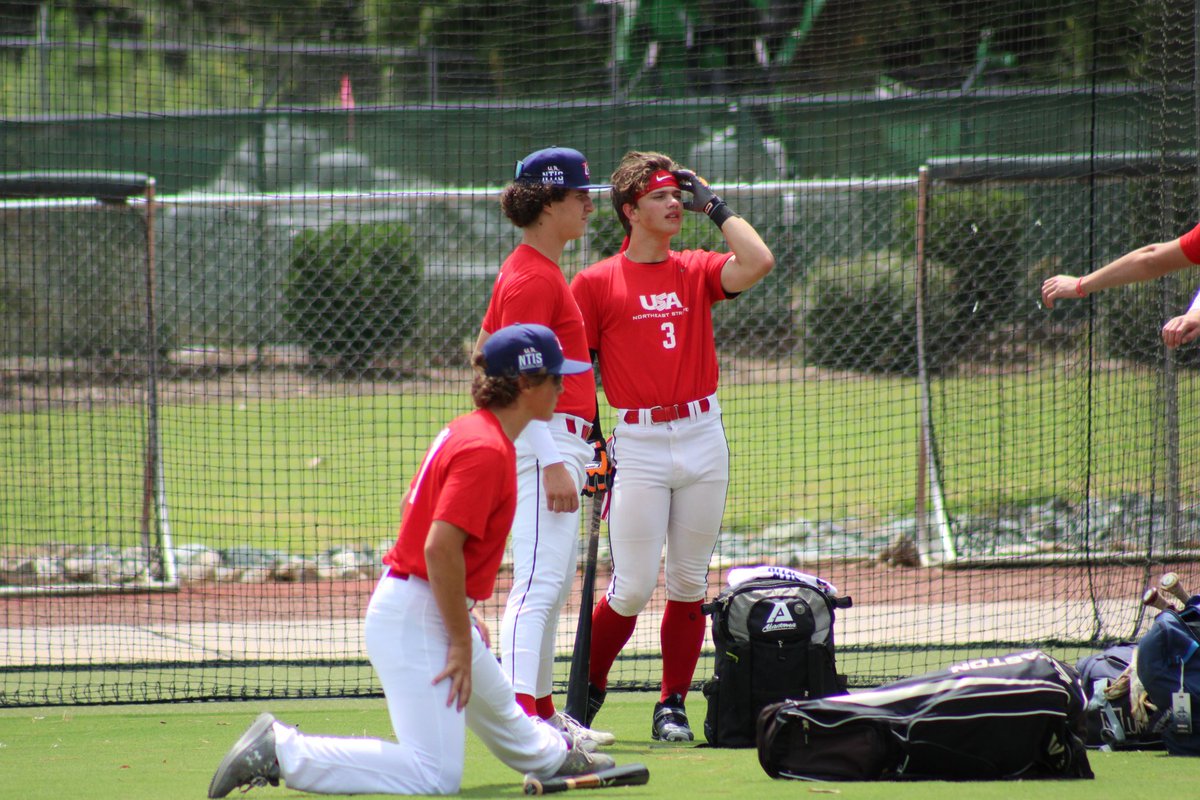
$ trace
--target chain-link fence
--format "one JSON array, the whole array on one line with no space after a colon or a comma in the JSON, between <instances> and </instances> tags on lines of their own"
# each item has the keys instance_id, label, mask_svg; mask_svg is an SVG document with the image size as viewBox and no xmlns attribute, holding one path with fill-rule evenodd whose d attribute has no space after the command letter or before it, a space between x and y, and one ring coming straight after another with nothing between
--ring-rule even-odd
<instances>
[{"instance_id":1,"label":"chain-link fence","mask_svg":"<svg viewBox=\"0 0 1200 800\"><path fill-rule=\"evenodd\" d=\"M398 499L426 445L443 421L468 407L466 363L496 268L518 239L489 189L385 194L159 198L154 239L159 286L155 337L164 523L172 532L161 555L176 591L134 611L120 596L75 596L83 583L135 590L146 576L122 567L141 546L146 330L144 283L145 237L136 205L105 212L39 207L6 211L5 291L26 299L28 330L7 327L4 417L13 447L4 508L8 702L95 702L118 697L99 675L147 663L165 671L138 687L138 697L355 694L377 691L362 654L359 615L395 529ZM840 645L853 680L866 683L923 667L941 650L1053 642L1078 645L1132 635L1140 619L1135 587L1154 562L1188 553L1186 531L1162 547L1167 477L1153 450L1192 425L1165 426L1147 392L1160 393L1161 352L1119 350L1118 332L1152 324L1155 312L1130 301L1044 311L1036 299L1041 277L1117 253L1138 231L1126 227L1160 182L1146 177L1108 178L1086 195L1061 180L963 185L933 181L922 205L916 176L881 180L792 182L717 187L774 247L779 265L766 282L716 310L726 424L734 459L724 532L712 565L714 590L728 565L782 563L831 576L859 601L840 621ZM661 597L651 604L613 675L614 686L652 685ZM930 436L947 543L934 563L962 574L919 568L922 526L931 524L921 457L922 433ZM615 248L617 227L604 208L563 258L572 273ZM686 224L678 246L719 246L716 229L699 215ZM917 297L924 298L925 370L918 357ZM1187 521L1196 487L1187 482L1174 488ZM976 597L966 575L1014 598ZM573 607L560 627L562 658L569 658ZM917 263L918 208L924 204L923 279ZM112 437L128 427L135 443L117 447ZM133 643L123 633L134 619L143 627ZM38 620L50 606L65 627ZM1027 564L1019 577L994 567Z\"/></svg>"},{"instance_id":2,"label":"chain-link fence","mask_svg":"<svg viewBox=\"0 0 1200 800\"><path fill-rule=\"evenodd\" d=\"M290 3L125 3L118 13L30 0L0 7L0 169L25 174L24 200L0 203L0 704L377 693L361 644L361 612L397 526L398 502L429 441L448 418L469 408L467 359L498 267L520 237L497 208L498 189L522 155L553 144L580 148L601 180L629 149L664 151L709 179L773 247L777 267L761 284L714 309L732 477L709 593L733 564L782 563L822 575L856 600L837 620L839 664L858 686L1010 647L1086 648L1137 634L1142 587L1166 561L1196 561L1194 347L1165 351L1158 330L1190 300L1187 273L1042 309L1036 289L1049 274L1082 274L1143 243L1173 240L1196 222L1196 8L1163 0L1013 4L911 0L883 4L552 0L481 3ZM662 597L654 597L613 674L613 686L655 685ZM154 176L156 200L78 190L101 201L52 200L95 169ZM567 277L615 250L621 235L601 196L586 233L562 258ZM701 215L688 215L676 247L724 247L719 232ZM578 597L559 625L564 681ZM495 622L507 590L508 566L484 611ZM30 201L29 170L44 182Z\"/></svg>"}]
</instances>

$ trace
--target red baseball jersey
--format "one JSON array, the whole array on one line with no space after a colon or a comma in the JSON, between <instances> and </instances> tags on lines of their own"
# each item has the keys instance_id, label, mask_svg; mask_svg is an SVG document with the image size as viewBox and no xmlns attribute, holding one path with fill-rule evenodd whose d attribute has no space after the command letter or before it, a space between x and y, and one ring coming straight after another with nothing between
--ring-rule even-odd
<instances>
[{"instance_id":1,"label":"red baseball jersey","mask_svg":"<svg viewBox=\"0 0 1200 800\"><path fill-rule=\"evenodd\" d=\"M514 518L517 492L514 447L494 414L487 410L478 410L457 418L441 431L432 443L411 483L396 543L383 559L384 563L398 572L428 579L424 548L430 527L435 520L451 523L470 534L464 548L467 596L480 601L491 596L507 538Z\"/></svg>"},{"instance_id":2,"label":"red baseball jersey","mask_svg":"<svg viewBox=\"0 0 1200 800\"><path fill-rule=\"evenodd\" d=\"M614 408L631 409L686 403L715 393L719 376L711 314L712 304L729 297L721 285L721 271L732 254L700 250L671 251L667 260L649 265L631 261L622 253L598 262L577 275L570 286L583 315L588 347L598 351L601 378L607 399Z\"/></svg>"},{"instance_id":3,"label":"red baseball jersey","mask_svg":"<svg viewBox=\"0 0 1200 800\"><path fill-rule=\"evenodd\" d=\"M506 259L495 281L492 294L481 327L490 334L507 325L519 323L535 323L547 326L556 334L566 358L591 363L579 308L559 267L534 248L521 243ZM577 416L589 421L594 419L597 411L594 374L590 371L564 376L564 390L556 405L556 412Z\"/></svg>"},{"instance_id":4,"label":"red baseball jersey","mask_svg":"<svg viewBox=\"0 0 1200 800\"><path fill-rule=\"evenodd\" d=\"M1184 254L1193 264L1200 264L1200 225L1197 225L1190 231L1179 238L1179 241Z\"/></svg>"}]
</instances>

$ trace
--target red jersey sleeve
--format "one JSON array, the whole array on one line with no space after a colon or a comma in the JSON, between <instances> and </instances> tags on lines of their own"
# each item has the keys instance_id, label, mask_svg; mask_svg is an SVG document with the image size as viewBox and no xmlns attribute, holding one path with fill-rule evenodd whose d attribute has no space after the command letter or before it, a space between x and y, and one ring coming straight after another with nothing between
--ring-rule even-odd
<instances>
[{"instance_id":1,"label":"red jersey sleeve","mask_svg":"<svg viewBox=\"0 0 1200 800\"><path fill-rule=\"evenodd\" d=\"M444 484L432 512L431 519L450 523L467 532L472 538L481 539L485 536L489 519L499 500L501 485L496 476L511 468L501 453L490 448L471 448L456 452L447 467Z\"/></svg>"},{"instance_id":2,"label":"red jersey sleeve","mask_svg":"<svg viewBox=\"0 0 1200 800\"><path fill-rule=\"evenodd\" d=\"M706 284L710 296L714 302L725 300L738 295L736 293L732 294L726 292L721 282L721 275L726 264L734 257L732 253L707 251L705 255L704 267L706 279Z\"/></svg>"},{"instance_id":3,"label":"red jersey sleeve","mask_svg":"<svg viewBox=\"0 0 1200 800\"><path fill-rule=\"evenodd\" d=\"M1190 231L1179 238L1179 242L1185 256L1194 264L1200 264L1200 225L1198 225Z\"/></svg>"},{"instance_id":4,"label":"red jersey sleeve","mask_svg":"<svg viewBox=\"0 0 1200 800\"><path fill-rule=\"evenodd\" d=\"M551 280L542 275L519 274L507 276L502 271L497 280L481 327L490 334L505 326L517 323L534 323L552 327L559 312L558 291Z\"/></svg>"}]
</instances>

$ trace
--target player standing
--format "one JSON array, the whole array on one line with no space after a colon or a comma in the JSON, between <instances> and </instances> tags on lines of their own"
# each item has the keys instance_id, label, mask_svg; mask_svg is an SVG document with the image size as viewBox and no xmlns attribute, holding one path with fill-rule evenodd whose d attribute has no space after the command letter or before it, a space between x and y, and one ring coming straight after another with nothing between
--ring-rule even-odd
<instances>
[{"instance_id":1,"label":"player standing","mask_svg":"<svg viewBox=\"0 0 1200 800\"><path fill-rule=\"evenodd\" d=\"M1155 279L1165 275L1200 263L1200 224L1182 236L1169 242L1150 244L1129 252L1100 268L1082 277L1059 275L1044 280L1041 292L1044 305L1051 309L1057 299L1085 298L1088 294L1108 288ZM1198 293L1187 312L1168 321L1162 329L1162 339L1170 349L1195 340L1200 334L1200 293Z\"/></svg>"},{"instance_id":2,"label":"player standing","mask_svg":"<svg viewBox=\"0 0 1200 800\"><path fill-rule=\"evenodd\" d=\"M224 797L235 788L286 782L289 788L327 794L455 794L459 789L464 766L465 728L469 727L497 758L517 771L542 776L580 774L612 766L610 757L588 753L551 726L528 717L514 701L512 689L488 647L486 629L469 609L491 595L516 504L515 439L532 420L548 420L561 392L563 376L590 373L590 364L565 359L553 333L542 325L508 326L492 335L475 361L479 370L471 391L477 410L454 420L435 437L406 493L398 539L383 561L389 568L374 590L365 616L364 635L369 657L383 687L396 741L307 735L279 722L269 713L261 714L223 759L209 786L209 798Z\"/></svg>"},{"instance_id":3,"label":"player standing","mask_svg":"<svg viewBox=\"0 0 1200 800\"><path fill-rule=\"evenodd\" d=\"M772 270L775 257L751 224L736 215L696 176L660 153L629 152L612 175L612 203L628 235L627 249L580 272L571 285L584 317L588 347L598 354L600 374L607 398L618 414L610 453L616 465L608 522L613 571L607 591L593 613L588 726L602 704L612 663L633 632L637 617L655 591L664 545L667 604L661 627L662 687L651 725L654 740L692 741L684 704L704 640L705 621L700 608L706 592L708 565L718 537L728 482L728 449L716 395L719 374L711 316L712 305L749 289ZM684 209L707 214L723 233L731 253L670 249L671 239L680 232ZM692 194L685 204L682 191Z\"/></svg>"},{"instance_id":4,"label":"player standing","mask_svg":"<svg viewBox=\"0 0 1200 800\"><path fill-rule=\"evenodd\" d=\"M556 632L560 613L573 588L578 549L580 496L595 449L590 440L604 441L598 430L595 382L591 373L566 376L564 391L549 422L534 421L517 440L518 501L513 530L513 581L502 622L500 638L502 665L525 712L605 746L613 741L611 733L588 731L555 709L552 697ZM595 208L588 191L608 187L592 184L587 163L581 152L568 148L554 147L535 151L517 163L516 176L500 197L503 212L522 232L522 241L501 266L481 327L475 352L484 346L493 331L516 322L543 324L555 332L568 358L589 361L581 316L559 265L566 244L581 237Z\"/></svg>"}]
</instances>

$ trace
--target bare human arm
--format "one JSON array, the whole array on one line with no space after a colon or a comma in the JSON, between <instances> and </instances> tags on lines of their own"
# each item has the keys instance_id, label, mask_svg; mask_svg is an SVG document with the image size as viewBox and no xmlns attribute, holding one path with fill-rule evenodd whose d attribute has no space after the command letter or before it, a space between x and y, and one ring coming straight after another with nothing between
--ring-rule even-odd
<instances>
[{"instance_id":1,"label":"bare human arm","mask_svg":"<svg viewBox=\"0 0 1200 800\"><path fill-rule=\"evenodd\" d=\"M472 620L467 607L465 588L466 573L463 547L468 537L467 532L448 522L435 520L432 524L424 546L424 552L430 585L443 620L449 643L445 668L434 678L433 685L449 680L447 706L455 705L460 712L471 698L471 670L473 653Z\"/></svg>"},{"instance_id":2,"label":"bare human arm","mask_svg":"<svg viewBox=\"0 0 1200 800\"><path fill-rule=\"evenodd\" d=\"M1181 242L1177 239L1169 242L1151 244L1129 252L1106 265L1084 276L1058 275L1045 280L1041 291L1043 304L1048 308L1053 308L1056 299L1081 298L1100 290L1154 279L1170 273L1194 265L1184 253Z\"/></svg>"},{"instance_id":3,"label":"bare human arm","mask_svg":"<svg viewBox=\"0 0 1200 800\"><path fill-rule=\"evenodd\" d=\"M773 270L775 260L772 252L752 225L732 212L721 198L714 194L707 182L689 169L680 169L673 173L681 190L691 193L691 198L683 204L687 210L708 215L722 232L733 255L724 265L721 275L722 288L729 294L737 294L750 288Z\"/></svg>"},{"instance_id":4,"label":"bare human arm","mask_svg":"<svg viewBox=\"0 0 1200 800\"><path fill-rule=\"evenodd\" d=\"M721 273L722 288L729 294L737 294L750 288L771 272L775 263L773 254L756 230L750 223L740 217L734 216L726 220L720 229L735 257L726 262Z\"/></svg>"}]
</instances>

